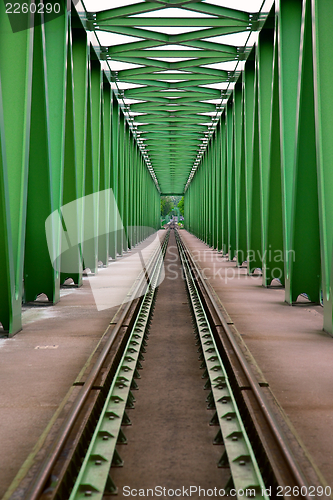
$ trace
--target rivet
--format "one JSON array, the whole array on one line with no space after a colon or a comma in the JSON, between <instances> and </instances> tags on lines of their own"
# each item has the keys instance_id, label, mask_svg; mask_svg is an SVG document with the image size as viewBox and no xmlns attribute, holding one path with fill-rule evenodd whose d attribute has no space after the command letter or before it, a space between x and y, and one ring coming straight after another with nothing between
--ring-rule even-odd
<instances>
[{"instance_id":1,"label":"rivet","mask_svg":"<svg viewBox=\"0 0 333 500\"><path fill-rule=\"evenodd\" d=\"M114 420L115 417L112 415L110 417L109 415L109 420Z\"/></svg>"},{"instance_id":2,"label":"rivet","mask_svg":"<svg viewBox=\"0 0 333 500\"><path fill-rule=\"evenodd\" d=\"M227 416L227 418L225 418L229 421L233 419L232 418L231 416Z\"/></svg>"},{"instance_id":3,"label":"rivet","mask_svg":"<svg viewBox=\"0 0 333 500\"><path fill-rule=\"evenodd\" d=\"M85 491L85 496L91 496L92 495L92 491L88 490Z\"/></svg>"},{"instance_id":4,"label":"rivet","mask_svg":"<svg viewBox=\"0 0 333 500\"><path fill-rule=\"evenodd\" d=\"M105 441L109 439L107 435L104 435L103 437L103 441L104 439Z\"/></svg>"},{"instance_id":5,"label":"rivet","mask_svg":"<svg viewBox=\"0 0 333 500\"><path fill-rule=\"evenodd\" d=\"M101 465L102 463L102 461L100 460L96 460L95 463L95 465Z\"/></svg>"},{"instance_id":6,"label":"rivet","mask_svg":"<svg viewBox=\"0 0 333 500\"><path fill-rule=\"evenodd\" d=\"M246 465L246 462L242 460L242 461L239 462L239 465L243 466Z\"/></svg>"},{"instance_id":7,"label":"rivet","mask_svg":"<svg viewBox=\"0 0 333 500\"><path fill-rule=\"evenodd\" d=\"M233 436L232 439L234 441L238 441L238 437L237 436Z\"/></svg>"}]
</instances>

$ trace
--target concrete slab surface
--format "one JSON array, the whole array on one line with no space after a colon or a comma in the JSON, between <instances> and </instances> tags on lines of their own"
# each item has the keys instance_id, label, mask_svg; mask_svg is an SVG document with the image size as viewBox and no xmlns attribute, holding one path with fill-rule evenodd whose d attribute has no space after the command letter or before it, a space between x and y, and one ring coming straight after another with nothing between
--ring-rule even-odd
<instances>
[{"instance_id":1,"label":"concrete slab surface","mask_svg":"<svg viewBox=\"0 0 333 500\"><path fill-rule=\"evenodd\" d=\"M213 288L269 384L271 390L287 416L304 446L320 472L322 481L333 488L333 342L333 338L323 331L323 310L321 306L311 304L304 299L298 305L290 306L284 302L284 288L264 288L261 283L261 276L248 276L245 268L236 268L236 262L232 262L183 229L181 235L208 281Z\"/></svg>"},{"instance_id":2,"label":"concrete slab surface","mask_svg":"<svg viewBox=\"0 0 333 500\"><path fill-rule=\"evenodd\" d=\"M32 451L47 425L77 378L92 352L93 352L126 295L133 286L142 270L142 261L146 264L159 244L158 237L148 245L146 241L136 247L136 257L131 260L130 253L119 259L117 263L112 262L106 270L100 270L101 274L116 265L122 272L112 274L111 286L113 300L107 304L96 301L92 290L95 276L83 278L83 286L79 288L62 288L61 299L55 306L40 302L23 306L23 330L10 339L0 339L0 464L0 498L2 498L24 462ZM141 250L143 261L137 258L137 250ZM164 230L158 234L164 235Z\"/></svg>"}]
</instances>

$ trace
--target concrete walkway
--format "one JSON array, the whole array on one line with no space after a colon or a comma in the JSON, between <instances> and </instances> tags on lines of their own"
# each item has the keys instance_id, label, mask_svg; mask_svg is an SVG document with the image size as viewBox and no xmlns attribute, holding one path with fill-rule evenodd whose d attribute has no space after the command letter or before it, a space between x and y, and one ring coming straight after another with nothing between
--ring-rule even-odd
<instances>
[{"instance_id":1,"label":"concrete walkway","mask_svg":"<svg viewBox=\"0 0 333 500\"><path fill-rule=\"evenodd\" d=\"M305 301L290 307L284 300L284 290L280 288L263 288L260 276L247 276L245 268L237 268L235 262L230 262L219 253L211 249L197 238L184 230L181 235L208 281L215 291L243 340L262 371L275 397L283 409L305 451L318 469L322 481L333 488L333 339L322 330L322 307L313 305Z\"/></svg>"},{"instance_id":2,"label":"concrete walkway","mask_svg":"<svg viewBox=\"0 0 333 500\"><path fill-rule=\"evenodd\" d=\"M138 278L142 270L142 262L147 263L159 244L159 236L145 241L116 261L110 262L108 268L101 268L98 275L83 279L83 286L79 288L65 288L61 290L61 299L54 307L40 301L23 307L23 330L10 339L0 339L0 476L0 497L1 499L26 460L25 467L20 472L5 498L9 498L10 494L24 476L35 455L43 444L51 423L68 408L81 387L73 387L74 382L80 380L80 375L93 358L92 354L95 349L100 350L103 336L122 302ZM159 235L164 237L165 231L160 231ZM141 260L137 252L141 251Z\"/></svg>"}]
</instances>

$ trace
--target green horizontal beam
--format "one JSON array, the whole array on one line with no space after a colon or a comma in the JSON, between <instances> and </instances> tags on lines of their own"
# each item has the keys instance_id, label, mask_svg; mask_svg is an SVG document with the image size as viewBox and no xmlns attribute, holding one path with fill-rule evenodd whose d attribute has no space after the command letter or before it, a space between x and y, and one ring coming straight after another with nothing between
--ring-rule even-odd
<instances>
[{"instance_id":1,"label":"green horizontal beam","mask_svg":"<svg viewBox=\"0 0 333 500\"><path fill-rule=\"evenodd\" d=\"M219 27L223 26L224 28L233 27L241 27L245 30L248 25L248 21L225 19L222 20L218 18L194 18L190 17L186 18L178 17L180 18L160 18L156 17L132 18L120 17L107 20L99 20L99 16L97 14L97 21L100 29L105 28L111 29L116 26L154 27Z\"/></svg>"},{"instance_id":2,"label":"green horizontal beam","mask_svg":"<svg viewBox=\"0 0 333 500\"><path fill-rule=\"evenodd\" d=\"M144 79L140 79L135 75L130 75L119 72L117 76L117 81L136 83L145 84L151 80L156 81L159 86L161 81L178 80L185 80L189 81L194 80L198 82L198 85L204 85L210 83L217 83L224 82L228 79L228 74L224 72L219 75L210 75L208 74L204 76L200 73L193 73L195 72L187 73L151 73L153 74L145 73L144 75ZM149 82L149 85L155 85L153 84Z\"/></svg>"},{"instance_id":3,"label":"green horizontal beam","mask_svg":"<svg viewBox=\"0 0 333 500\"><path fill-rule=\"evenodd\" d=\"M220 57L229 55L238 58L239 54L236 47L232 46L226 46L218 44L212 44L215 46L209 50L196 50L184 48L177 50L163 50L157 49L139 50L128 47L126 51L117 51L116 47L109 47L109 54L117 60L127 60L127 58L141 58L145 57L149 58L199 58L197 59L207 58L211 59L212 57L217 58L221 61ZM147 47L141 47L145 49Z\"/></svg>"}]
</instances>

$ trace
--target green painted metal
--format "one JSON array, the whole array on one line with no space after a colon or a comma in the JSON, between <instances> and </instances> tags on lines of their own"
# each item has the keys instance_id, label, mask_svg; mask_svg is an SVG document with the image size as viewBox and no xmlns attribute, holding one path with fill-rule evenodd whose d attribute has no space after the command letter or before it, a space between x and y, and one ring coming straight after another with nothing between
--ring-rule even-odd
<instances>
[{"instance_id":1,"label":"green painted metal","mask_svg":"<svg viewBox=\"0 0 333 500\"><path fill-rule=\"evenodd\" d=\"M45 293L51 302L57 302L60 297L60 276L56 277L56 272L50 259L45 228L45 221L55 208L53 202L52 164L50 143L49 112L47 94L48 90L47 83L46 53L44 23L37 24L34 31L32 89L29 160L25 248L24 269L24 296L26 302L34 301L39 294ZM57 244L56 237L60 237L52 231L53 245Z\"/></svg>"},{"instance_id":2,"label":"green painted metal","mask_svg":"<svg viewBox=\"0 0 333 500\"><path fill-rule=\"evenodd\" d=\"M64 161L63 188L63 194L62 205L73 203L84 196L85 175L86 169L86 144L87 122L87 90L88 68L88 46L87 39L82 31L77 28L69 31L68 35L70 39L68 50L67 63L66 103L65 105L66 115ZM80 245L75 245L61 255L61 270L66 272L61 272L61 282L64 282L67 278L71 278L77 286L82 285L82 249ZM76 234L77 241L82 241L83 235L83 212L75 205L71 227L72 231ZM72 270L72 262L77 264Z\"/></svg>"},{"instance_id":3,"label":"green painted metal","mask_svg":"<svg viewBox=\"0 0 333 500\"><path fill-rule=\"evenodd\" d=\"M264 227L266 247L263 257L263 284L268 287L273 279L277 279L284 285L284 252L283 248L282 187L281 164L280 119L278 69L278 52L277 35L274 41L273 85L272 90L272 104L269 155L269 165L267 193L267 214Z\"/></svg>"},{"instance_id":4,"label":"green painted metal","mask_svg":"<svg viewBox=\"0 0 333 500\"><path fill-rule=\"evenodd\" d=\"M48 22L48 14L45 15L46 22L44 26L45 40L46 78L48 108L49 150L52 172L51 179L52 183L51 187L53 208L58 211L61 206L63 198L63 181L65 158L67 159L68 150L67 145L71 137L71 145L70 150L73 151L73 130L70 134L69 127L69 122L66 127L66 115L67 117L74 111L66 110L65 106L66 100L66 91L71 92L72 88L67 87L72 83L68 79L72 78L71 67L72 60L71 45L68 39L69 28L71 19L68 12L65 11L64 14ZM57 267L55 270L55 292L53 298L53 303L60 299L60 272ZM59 253L61 248L61 237L60 226L54 229L54 245L56 249L56 253ZM72 97L68 97L69 103L73 102ZM71 114L71 126L72 128L73 115ZM72 156L71 162L75 161Z\"/></svg>"},{"instance_id":5,"label":"green painted metal","mask_svg":"<svg viewBox=\"0 0 333 500\"><path fill-rule=\"evenodd\" d=\"M111 86L109 71L99 60L79 16L74 8L51 20L46 16L32 28L13 33L3 6L0 6L0 216L1 241L0 267L4 282L0 292L0 322L3 328L0 335L11 336L21 329L21 300L34 301L39 294L45 293L52 304L60 298L60 284L71 277L76 285L81 285L83 265L98 273L98 259L106 266L110 256L116 259L116 249L120 254L159 227L159 193L145 162L129 124ZM123 221L111 210L109 197L105 195L110 188L118 198ZM150 229L133 230L134 237L124 238L122 226L130 233L130 225L139 224ZM9 50L15 45L15 66ZM52 214L53 222L46 227L46 222ZM125 134L120 136L118 120ZM66 207L71 207L70 221Z\"/></svg>"},{"instance_id":6,"label":"green painted metal","mask_svg":"<svg viewBox=\"0 0 333 500\"><path fill-rule=\"evenodd\" d=\"M313 41L314 71L315 117L318 178L319 198L319 217L321 244L322 285L324 309L324 329L332 334L332 289L333 283L332 266L333 244L333 223L332 219L333 213L333 198L332 194L333 186L333 157L332 140L333 128L332 95L329 91L329 86L332 79L332 66L327 62L332 60L332 46L328 41L330 37L330 20L333 14L333 6L331 2L324 2L312 1L312 33Z\"/></svg>"},{"instance_id":7,"label":"green painted metal","mask_svg":"<svg viewBox=\"0 0 333 500\"><path fill-rule=\"evenodd\" d=\"M5 13L5 4L0 4L0 70L2 110L1 115L1 148L2 158L1 187L1 224L4 231L1 235L1 268L5 282L0 291L0 321L10 337L22 328L21 309L23 289L23 276L27 187L29 151L31 94L33 44L33 29L13 33L10 26L8 17ZM15 45L15 64L13 64L12 49Z\"/></svg>"},{"instance_id":8,"label":"green painted metal","mask_svg":"<svg viewBox=\"0 0 333 500\"><path fill-rule=\"evenodd\" d=\"M220 219L222 212L222 175L221 164L222 160L221 151L221 123L219 123L217 127L216 134L216 187L215 185L216 193L216 203L215 216L216 238L216 247L218 251L222 251L222 224Z\"/></svg>"},{"instance_id":9,"label":"green painted metal","mask_svg":"<svg viewBox=\"0 0 333 500\"><path fill-rule=\"evenodd\" d=\"M100 183L99 187L100 193L99 197L98 218L99 235L98 236L98 261L102 262L104 266L108 266L109 256L109 240L110 218L110 202L106 194L108 189L110 188L111 166L111 90L109 84L105 78L102 83L103 87L102 93L101 110L102 117L101 122L100 162Z\"/></svg>"},{"instance_id":10,"label":"green painted metal","mask_svg":"<svg viewBox=\"0 0 333 500\"><path fill-rule=\"evenodd\" d=\"M9 207L9 195L7 158L5 152L5 142L3 116L3 110L1 86L1 79L0 81L0 168L0 195L1 199L0 212L0 230L3 237L3 243L0 247L0 257L1 273L3 277L4 284L1 288L1 318L4 329L9 330L10 334L15 333L13 330L13 305L12 301L14 293L14 267L12 257L12 243L10 230ZM19 323L16 323L15 329L19 327Z\"/></svg>"},{"instance_id":11,"label":"green painted metal","mask_svg":"<svg viewBox=\"0 0 333 500\"><path fill-rule=\"evenodd\" d=\"M221 90L207 87L211 84L229 83L233 78L233 73L219 68L208 67L206 65L228 61L238 61L244 57L236 47L211 40L212 37L241 32L257 28L258 24L248 13L205 3L200 0L191 2L183 0L177 3L177 9L183 9L183 15L179 17L164 15L163 10L176 4L165 0L158 2L144 2L99 12L90 16L89 27L97 32L101 31L121 35L136 37L137 41L119 43L115 46L108 46L104 57L111 67L115 61L138 65L138 67L111 72L115 85L133 84L140 85L140 88L126 88L118 93L126 99L139 99L145 102L128 104L129 113L145 113L135 118L140 122L136 127L145 137L145 148L158 180L162 193L183 192L201 143L202 137L201 133L207 131L207 121L212 128L212 116L219 111L216 104L205 102L210 99L221 99ZM195 130L199 142L193 141ZM205 116L199 113L212 113Z\"/></svg>"},{"instance_id":12,"label":"green painted metal","mask_svg":"<svg viewBox=\"0 0 333 500\"><path fill-rule=\"evenodd\" d=\"M111 153L112 157L111 168L111 177L110 186L113 190L114 196L117 201L118 187L118 164L119 144L118 140L119 132L119 126L120 108L117 99L114 97L112 101L112 130L111 128L112 140ZM113 219L113 227L109 234L110 255L114 260L117 255L117 243L118 227L117 229L118 220L116 214L110 215Z\"/></svg>"},{"instance_id":13,"label":"green painted metal","mask_svg":"<svg viewBox=\"0 0 333 500\"><path fill-rule=\"evenodd\" d=\"M244 109L245 105L244 100L244 83L242 86L242 101L240 104L240 122L241 130L238 139L240 143L239 146L240 149L239 154L239 163L238 170L236 174L236 215L237 231L236 233L237 263L240 267L247 258L247 222L246 199L246 155L245 132L245 124Z\"/></svg>"},{"instance_id":14,"label":"green painted metal","mask_svg":"<svg viewBox=\"0 0 333 500\"><path fill-rule=\"evenodd\" d=\"M99 260L104 265L130 249L150 233L147 227L159 228L159 193L185 193L185 225L191 232L241 265L246 260L249 274L258 268L263 272L263 286L270 286L275 276L285 285L285 300L292 305L303 292L316 304L324 297L324 329L332 333L332 268L333 236L331 220L332 150L331 95L329 91L331 48L329 37L330 2L313 0L274 0L271 11L251 14L199 1L144 1L87 15L82 3L55 19L33 29L13 33L4 10L0 5L1 163L1 270L6 282L1 289L0 321L9 336L21 329L21 308L24 278L25 300L33 301L39 293L45 293L53 304L59 299L60 284L70 276L78 286L82 283L83 264L96 274ZM63 226L54 226L50 234L55 255L59 255L67 237L74 234L78 243L61 255L61 267L52 266L43 225L48 215L58 211ZM216 36L245 32L261 31L253 48L228 44ZM69 229L62 213L62 207L89 195L96 195L89 214L77 204ZM137 38L102 48L95 37L100 31ZM110 210L109 200L100 194L112 189L118 204L120 218ZM244 72L229 70L221 63L236 64L244 60ZM13 66L10 54L11 46L16 46L17 63ZM112 69L114 63L130 64L117 72ZM182 15L176 18L169 7L183 10ZM94 32L88 39L86 29Z\"/></svg>"},{"instance_id":15,"label":"green painted metal","mask_svg":"<svg viewBox=\"0 0 333 500\"><path fill-rule=\"evenodd\" d=\"M98 131L94 130L96 125L95 117L96 113L100 121L100 96L95 96L97 86L100 94L101 77L100 68L95 66L93 61L88 60L90 66L88 73L87 110L86 147L86 165L84 189L85 197L89 197L90 203L83 203L83 217L84 223L82 249L83 253L83 267L90 270L94 275L98 270L97 249L97 235L98 227L96 227L97 217L97 200L93 195L98 192L99 168L99 156L96 152L96 144ZM97 111L95 108L98 100ZM97 71L99 75L94 74Z\"/></svg>"},{"instance_id":16,"label":"green painted metal","mask_svg":"<svg viewBox=\"0 0 333 500\"><path fill-rule=\"evenodd\" d=\"M252 206L250 202L251 198L252 178L253 150L254 124L255 87L255 49L252 50L245 64L245 69L243 73L244 95L243 93L244 105L244 128L245 163L246 207L246 249L250 248L251 237L250 226L251 219L250 215Z\"/></svg>"},{"instance_id":17,"label":"green painted metal","mask_svg":"<svg viewBox=\"0 0 333 500\"><path fill-rule=\"evenodd\" d=\"M124 153L125 143L125 119L123 115L124 114L120 114L119 126L118 145L119 149L118 164L117 180L118 184L117 189L117 203L120 217L123 221L124 217L124 163L125 157ZM117 253L121 256L123 252L124 238L124 231L122 227L117 230Z\"/></svg>"},{"instance_id":18,"label":"green painted metal","mask_svg":"<svg viewBox=\"0 0 333 500\"><path fill-rule=\"evenodd\" d=\"M236 196L235 192L236 186L235 161L235 141L234 118L234 106L232 100L229 99L226 110L226 157L227 184L228 224L228 254L229 260L233 260L236 254Z\"/></svg>"},{"instance_id":19,"label":"green painted metal","mask_svg":"<svg viewBox=\"0 0 333 500\"><path fill-rule=\"evenodd\" d=\"M270 286L275 277L285 286L285 300L290 304L295 303L300 294L306 294L312 302L319 303L322 297L324 308L324 329L332 333L332 303L331 290L333 235L330 222L332 211L331 191L332 183L332 101L329 89L332 73L329 62L332 50L329 40L329 20L332 15L332 7L329 2L276 0L258 36L258 40L246 61L241 79L237 82L220 119L216 134L212 136L195 174L185 193L185 224L188 229L213 247L228 253L231 260L237 252L237 265L247 260L248 273L252 274L258 267L263 272L263 286ZM216 211L214 194L211 198L212 210L207 210L207 203L212 193L210 184L215 182L220 174L220 193ZM215 144L219 144L219 167L217 171ZM209 227L207 235L207 216L217 218ZM220 228L221 240L215 238L215 227Z\"/></svg>"},{"instance_id":20,"label":"green painted metal","mask_svg":"<svg viewBox=\"0 0 333 500\"><path fill-rule=\"evenodd\" d=\"M235 192L235 238L236 258L239 265L246 259L241 256L242 249L241 244L241 239L244 234L244 228L241 229L240 225L245 212L242 210L245 199L244 195L245 193L244 176L245 172L242 164L243 158L243 142L243 95L242 82L240 78L236 83L233 95L233 105L234 137L234 152Z\"/></svg>"},{"instance_id":21,"label":"green painted metal","mask_svg":"<svg viewBox=\"0 0 333 500\"><path fill-rule=\"evenodd\" d=\"M300 43L302 8L301 2L297 0L278 0L277 7L278 22L277 27L279 39L278 49L279 65L279 88L280 110L281 151L282 185L282 205L284 248L284 267L285 285L286 293L285 297L287 302L292 303L290 292L291 264L293 257L291 223L295 151L295 139L298 75L300 47Z\"/></svg>"},{"instance_id":22,"label":"green painted metal","mask_svg":"<svg viewBox=\"0 0 333 500\"><path fill-rule=\"evenodd\" d=\"M266 266L265 261L268 248L266 240L268 187L269 169L269 155L270 137L271 115L272 91L273 50L274 32L274 24L270 25L274 20L274 6L272 11L263 28L260 34L256 52L258 95L258 114L259 136L259 152L260 192L260 216L261 236L261 250L256 259L263 273L263 282L265 283Z\"/></svg>"},{"instance_id":23,"label":"green painted metal","mask_svg":"<svg viewBox=\"0 0 333 500\"><path fill-rule=\"evenodd\" d=\"M301 293L306 293L311 300L318 303L320 299L320 276L321 272L320 251L318 194L317 181L316 145L314 98L313 63L311 10L310 2L303 2L300 61L296 131L295 158L295 166L291 228L292 234L292 248L294 252L294 258L290 260L290 299L294 302ZM307 266L310 261L312 266Z\"/></svg>"}]
</instances>

